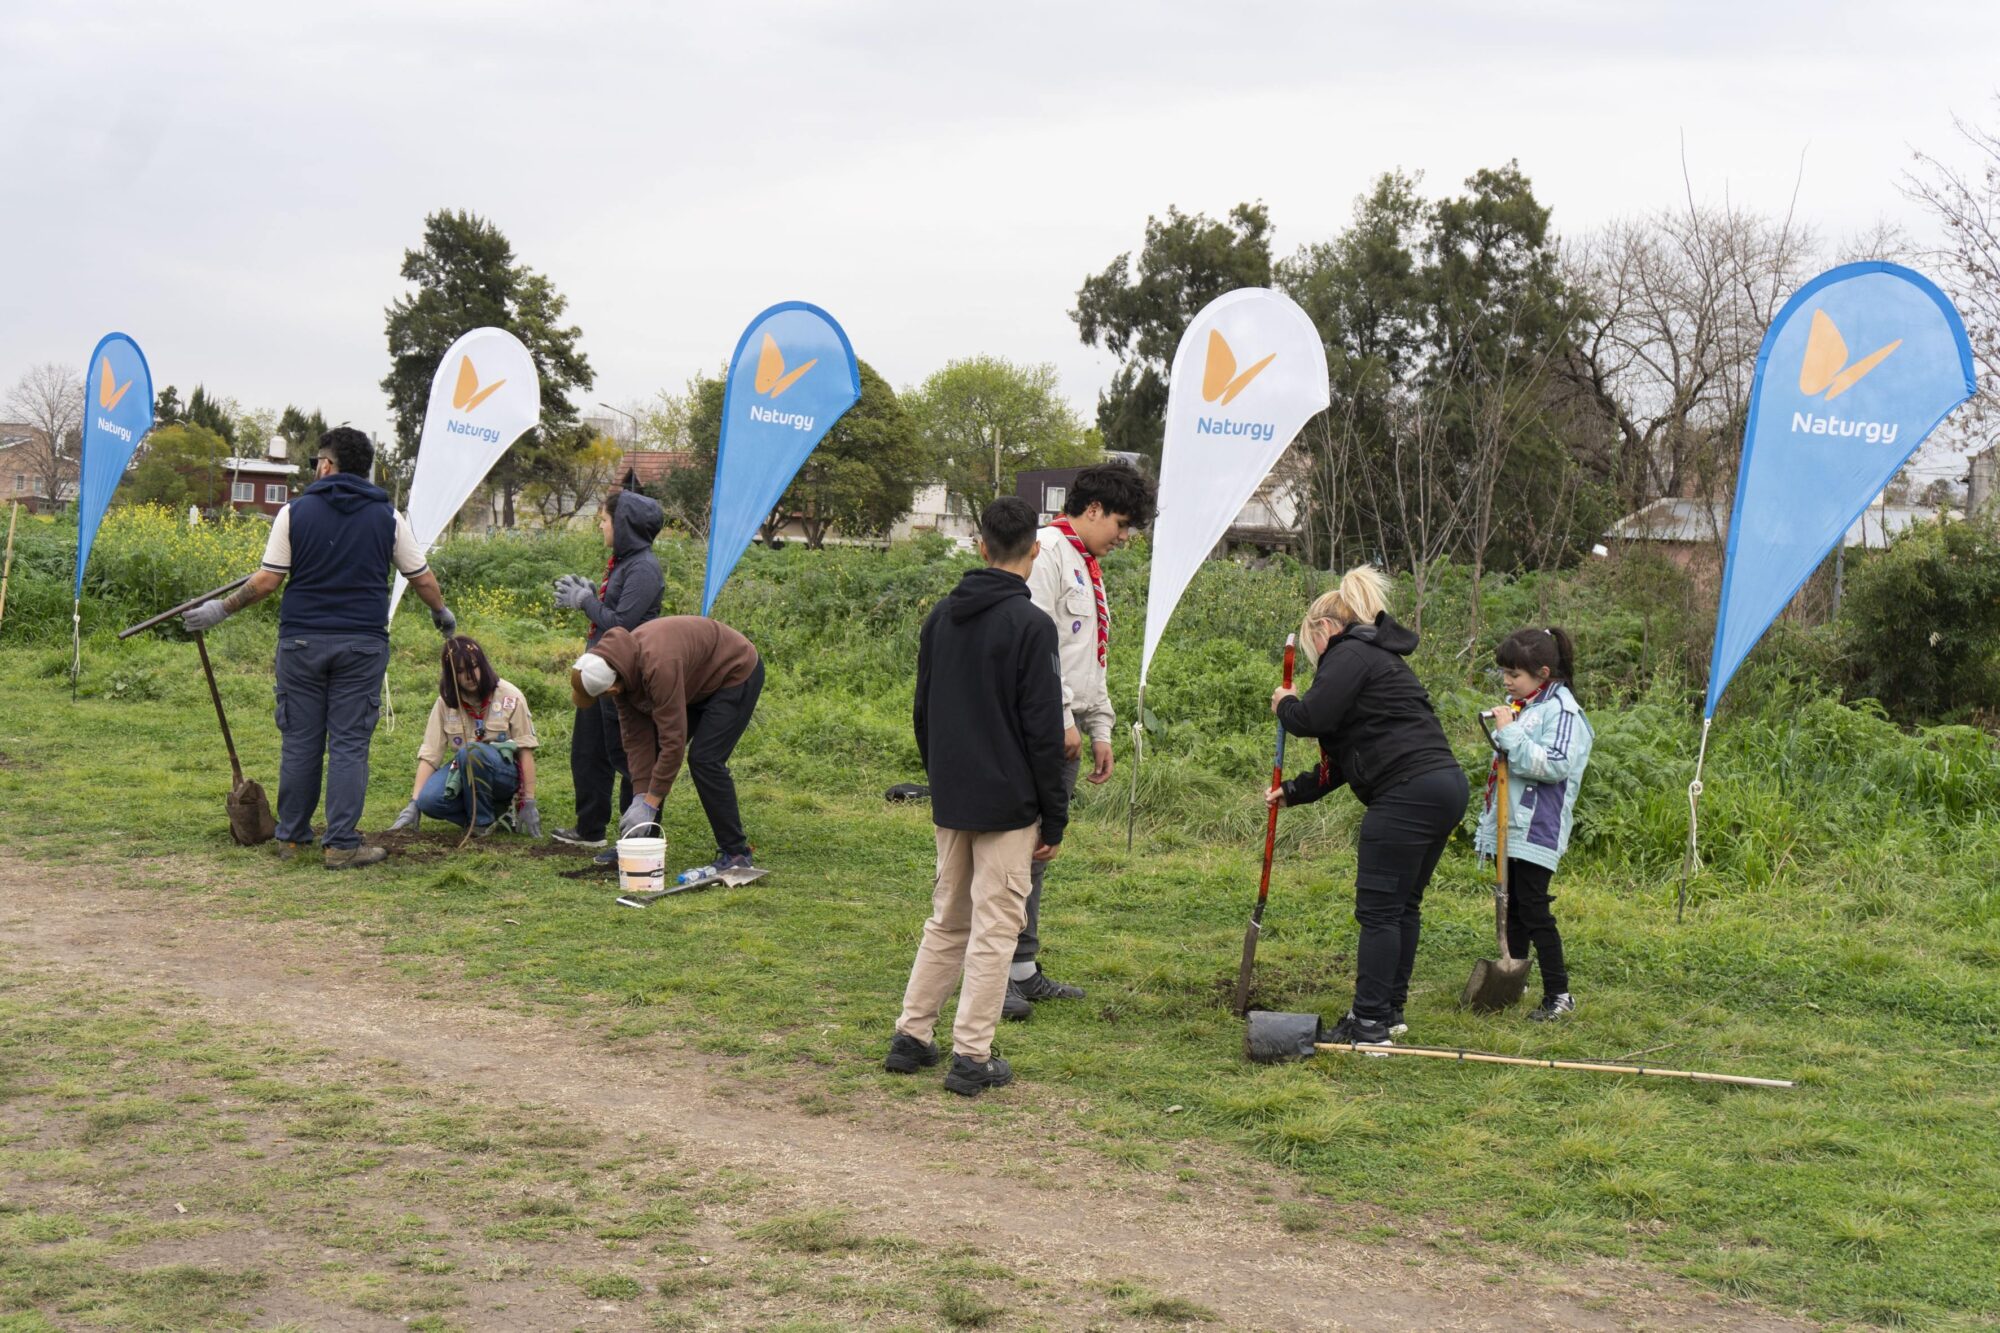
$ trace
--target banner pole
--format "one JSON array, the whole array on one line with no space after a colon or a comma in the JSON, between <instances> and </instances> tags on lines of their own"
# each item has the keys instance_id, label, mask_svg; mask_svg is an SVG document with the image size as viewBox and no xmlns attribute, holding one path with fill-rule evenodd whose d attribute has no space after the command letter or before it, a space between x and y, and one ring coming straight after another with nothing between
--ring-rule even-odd
<instances>
[{"instance_id":1,"label":"banner pole","mask_svg":"<svg viewBox=\"0 0 2000 1333\"><path fill-rule=\"evenodd\" d=\"M15 529L20 506L18 502L14 502L11 507L4 561L0 566L0 623L4 623L4 614L8 582L11 570L11 558L14 547Z\"/></svg>"},{"instance_id":2,"label":"banner pole","mask_svg":"<svg viewBox=\"0 0 2000 1333\"><path fill-rule=\"evenodd\" d=\"M1144 722L1144 698L1145 688L1143 680L1139 686L1136 713L1132 726L1133 734L1133 752L1132 777L1128 799L1127 853L1131 852L1133 848L1140 765L1142 761Z\"/></svg>"},{"instance_id":3,"label":"banner pole","mask_svg":"<svg viewBox=\"0 0 2000 1333\"><path fill-rule=\"evenodd\" d=\"M76 701L78 676L80 672L80 597L73 600L73 658L71 675L72 701Z\"/></svg>"},{"instance_id":4,"label":"banner pole","mask_svg":"<svg viewBox=\"0 0 2000 1333\"><path fill-rule=\"evenodd\" d=\"M1698 801L1704 789L1701 779L1713 716L1704 718L1695 773L1688 787L1688 796L1690 807L1690 827L1688 848L1685 855L1677 902L1676 923L1682 922L1689 878L1698 860Z\"/></svg>"}]
</instances>

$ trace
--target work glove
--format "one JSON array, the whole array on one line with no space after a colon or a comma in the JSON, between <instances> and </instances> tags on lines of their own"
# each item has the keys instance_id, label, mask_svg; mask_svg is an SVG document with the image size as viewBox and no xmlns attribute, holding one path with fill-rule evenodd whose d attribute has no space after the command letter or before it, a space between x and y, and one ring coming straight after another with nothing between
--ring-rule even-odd
<instances>
[{"instance_id":1,"label":"work glove","mask_svg":"<svg viewBox=\"0 0 2000 1333\"><path fill-rule=\"evenodd\" d=\"M417 801L412 800L403 809L389 827L390 832L409 830L414 831L419 828L421 817Z\"/></svg>"},{"instance_id":2,"label":"work glove","mask_svg":"<svg viewBox=\"0 0 2000 1333\"><path fill-rule=\"evenodd\" d=\"M182 618L184 629L190 632L205 632L220 624L230 613L222 599L211 598L185 613Z\"/></svg>"},{"instance_id":3,"label":"work glove","mask_svg":"<svg viewBox=\"0 0 2000 1333\"><path fill-rule=\"evenodd\" d=\"M432 622L441 634L448 637L455 634L457 626L456 617L446 605L436 609L432 613Z\"/></svg>"},{"instance_id":4,"label":"work glove","mask_svg":"<svg viewBox=\"0 0 2000 1333\"><path fill-rule=\"evenodd\" d=\"M531 798L522 801L516 813L516 828L519 833L532 838L539 838L543 835L537 802Z\"/></svg>"},{"instance_id":5,"label":"work glove","mask_svg":"<svg viewBox=\"0 0 2000 1333\"><path fill-rule=\"evenodd\" d=\"M620 837L629 836L636 829L656 822L658 812L656 808L647 804L643 799L635 796L632 802L621 817L619 827Z\"/></svg>"},{"instance_id":6,"label":"work glove","mask_svg":"<svg viewBox=\"0 0 2000 1333\"><path fill-rule=\"evenodd\" d=\"M588 581L580 576L571 574L562 576L555 581L555 591L554 602L558 609L572 610L581 608L591 591Z\"/></svg>"}]
</instances>

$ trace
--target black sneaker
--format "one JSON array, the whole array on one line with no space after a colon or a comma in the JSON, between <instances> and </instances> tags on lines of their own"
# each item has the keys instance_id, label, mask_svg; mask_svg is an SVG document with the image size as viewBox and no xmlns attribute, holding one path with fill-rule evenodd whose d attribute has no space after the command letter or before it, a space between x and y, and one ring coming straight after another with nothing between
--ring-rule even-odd
<instances>
[{"instance_id":1,"label":"black sneaker","mask_svg":"<svg viewBox=\"0 0 2000 1333\"><path fill-rule=\"evenodd\" d=\"M973 1097L990 1088L1004 1087L1012 1081L1012 1069L1005 1060L993 1055L984 1063L975 1062L967 1056L955 1054L943 1082L946 1089L962 1096Z\"/></svg>"},{"instance_id":2,"label":"black sneaker","mask_svg":"<svg viewBox=\"0 0 2000 1333\"><path fill-rule=\"evenodd\" d=\"M893 1036L888 1053L884 1061L884 1068L889 1072L906 1074L915 1072L920 1068L934 1067L941 1060L936 1044L923 1042L897 1031Z\"/></svg>"},{"instance_id":3,"label":"black sneaker","mask_svg":"<svg viewBox=\"0 0 2000 1333\"><path fill-rule=\"evenodd\" d=\"M1393 1045L1388 1024L1360 1018L1350 1010L1325 1036L1325 1041L1335 1045L1388 1046Z\"/></svg>"},{"instance_id":4,"label":"black sneaker","mask_svg":"<svg viewBox=\"0 0 2000 1333\"><path fill-rule=\"evenodd\" d=\"M1576 1006L1572 996L1566 992L1551 997L1545 997L1541 1005L1526 1015L1531 1021L1544 1022L1560 1020L1575 1012Z\"/></svg>"},{"instance_id":5,"label":"black sneaker","mask_svg":"<svg viewBox=\"0 0 2000 1333\"><path fill-rule=\"evenodd\" d=\"M592 859L593 865L600 867L616 867L618 860L618 855L615 848L608 848L595 855Z\"/></svg>"},{"instance_id":6,"label":"black sneaker","mask_svg":"<svg viewBox=\"0 0 2000 1333\"><path fill-rule=\"evenodd\" d=\"M1403 1010L1399 1008L1392 1011L1387 1027L1391 1037L1405 1034L1409 1030Z\"/></svg>"},{"instance_id":7,"label":"black sneaker","mask_svg":"<svg viewBox=\"0 0 2000 1333\"><path fill-rule=\"evenodd\" d=\"M1003 999L1002 1020L1025 1021L1031 1018L1034 1012L1033 1005L1022 992L1020 984L1010 979Z\"/></svg>"},{"instance_id":8,"label":"black sneaker","mask_svg":"<svg viewBox=\"0 0 2000 1333\"><path fill-rule=\"evenodd\" d=\"M1010 989L1016 989L1029 1002L1059 999L1082 999L1085 993L1080 987L1053 981L1038 966L1033 975L1022 981L1010 983Z\"/></svg>"},{"instance_id":9,"label":"black sneaker","mask_svg":"<svg viewBox=\"0 0 2000 1333\"><path fill-rule=\"evenodd\" d=\"M574 846L591 849L606 847L606 839L601 836L595 838L587 837L574 828L557 828L550 835L555 841Z\"/></svg>"}]
</instances>

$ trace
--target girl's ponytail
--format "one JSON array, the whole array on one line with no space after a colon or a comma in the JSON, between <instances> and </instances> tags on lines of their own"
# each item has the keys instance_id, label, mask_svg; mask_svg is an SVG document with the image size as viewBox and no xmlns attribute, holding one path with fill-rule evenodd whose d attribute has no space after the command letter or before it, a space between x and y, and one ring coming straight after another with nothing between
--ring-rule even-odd
<instances>
[{"instance_id":1,"label":"girl's ponytail","mask_svg":"<svg viewBox=\"0 0 2000 1333\"><path fill-rule=\"evenodd\" d=\"M1546 631L1556 646L1557 663L1554 674L1574 693L1575 661L1573 641L1566 629L1550 626Z\"/></svg>"},{"instance_id":2,"label":"girl's ponytail","mask_svg":"<svg viewBox=\"0 0 2000 1333\"><path fill-rule=\"evenodd\" d=\"M1551 682L1560 682L1574 692L1575 658L1573 641L1567 631L1558 627L1520 629L1508 635L1495 649L1495 664L1503 668L1535 673L1547 668Z\"/></svg>"}]
</instances>

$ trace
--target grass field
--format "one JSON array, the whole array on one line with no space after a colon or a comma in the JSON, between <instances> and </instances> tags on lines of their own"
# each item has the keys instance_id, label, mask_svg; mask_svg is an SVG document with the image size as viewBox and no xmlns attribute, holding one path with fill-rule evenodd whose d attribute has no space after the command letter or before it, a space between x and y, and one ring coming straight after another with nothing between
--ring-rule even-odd
<instances>
[{"instance_id":1,"label":"grass field","mask_svg":"<svg viewBox=\"0 0 2000 1333\"><path fill-rule=\"evenodd\" d=\"M1581 1012L1560 1028L1458 1013L1453 1003L1471 962L1491 951L1490 900L1466 838L1454 843L1432 888L1407 1041L1552 1057L1615 1058L1799 1080L1787 1093L1344 1057L1276 1069L1246 1065L1226 999L1255 882L1264 732L1252 723L1269 691L1268 653L1211 653L1206 677L1165 678L1137 848L1124 850L1124 777L1086 794L1044 909L1047 966L1090 992L1001 1035L1023 1083L1061 1088L1078 1133L1108 1159L1170 1174L1177 1144L1217 1141L1281 1166L1329 1206L1287 1215L1287 1226L1341 1228L1344 1204L1367 1204L1365 1227L1411 1228L1522 1262L1633 1259L1726 1293L1837 1321L1935 1328L1991 1327L2000 1292L2000 912L1991 748L1953 732L1897 744L1880 718L1752 680L1780 703L1726 726L1710 763L1710 855L1685 923L1673 919L1672 871L1692 736L1677 700L1643 688L1599 709L1594 829L1556 881ZM377 871L340 877L228 845L221 807L228 772L191 650L184 644L91 645L82 699L71 705L54 644L0 649L0 847L57 875L146 875L146 861L171 854L242 917L319 922L375 937L410 977L487 979L554 1013L615 1010L614 1037L671 1030L837 1115L856 1097L939 1098L934 1082L889 1079L878 1064L927 904L930 836L925 810L885 805L881 789L912 776L892 634L860 634L815 657L812 585L749 580L742 619L770 661L764 705L735 765L766 882L633 911L506 838L458 852L425 840ZM1351 994L1351 800L1288 814L1258 971L1262 1004L1338 1014ZM556 670L575 645L568 632L494 612L464 617L539 708L545 822L567 818L566 729ZM366 830L379 830L406 798L436 640L407 613L396 639L397 732L378 734ZM268 722L270 626L246 616L214 637L245 766L275 792L277 739ZM102 1284L88 1264L45 1273L36 1257L83 1221L0 1219L22 1246L0 1275L16 1308L41 1307L38 1284ZM711 850L691 790L667 805L672 858L692 865ZM17 1002L1 1023L18 1107L25 1041L66 1019ZM132 1036L155 1059L186 1067L203 1041L161 1018ZM169 1275L158 1292L98 1286L104 1304L221 1299ZM1186 724L1221 680L1253 697L1209 726ZM369 1108L385 1134L422 1136L423 1106ZM37 1160L15 1134L0 1152L0 1189ZM655 1205L636 1192L607 1201L598 1226ZM1004 1094L955 1108L966 1118L1014 1115ZM79 1171L94 1157L86 1122L65 1148ZM78 1047L102 1014L80 1013L58 1047ZM1447 717L1474 694L1434 683ZM521 1170L560 1170L532 1143ZM311 1092L290 1114L309 1117L330 1107ZM438 1189L472 1188L446 1165Z\"/></svg>"}]
</instances>

